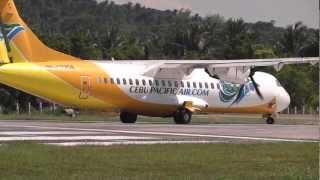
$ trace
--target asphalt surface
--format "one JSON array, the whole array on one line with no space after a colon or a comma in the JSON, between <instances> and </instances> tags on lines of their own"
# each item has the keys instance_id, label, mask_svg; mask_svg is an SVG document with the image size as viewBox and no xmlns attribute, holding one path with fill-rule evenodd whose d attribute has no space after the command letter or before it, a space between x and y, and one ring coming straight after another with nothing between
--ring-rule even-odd
<instances>
[{"instance_id":1,"label":"asphalt surface","mask_svg":"<svg viewBox=\"0 0 320 180\"><path fill-rule=\"evenodd\" d=\"M220 142L235 143L270 142L319 142L319 127L308 125L265 125L261 124L251 125L243 125L239 124L235 125L218 125L214 124L202 125L184 125L162 124L147 124L143 123L132 125L126 125L119 123L94 122L90 123L74 122L55 122L33 121L0 121L0 144L9 143L19 141L29 141L55 145L67 146L88 145L106 145L149 144L168 144L191 143L199 144L200 143L216 143Z\"/></svg>"}]
</instances>

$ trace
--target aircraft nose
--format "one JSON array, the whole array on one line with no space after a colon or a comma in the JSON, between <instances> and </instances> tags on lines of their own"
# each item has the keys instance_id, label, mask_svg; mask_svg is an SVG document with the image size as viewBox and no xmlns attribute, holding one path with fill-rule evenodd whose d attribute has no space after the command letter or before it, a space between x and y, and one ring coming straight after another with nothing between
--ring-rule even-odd
<instances>
[{"instance_id":1,"label":"aircraft nose","mask_svg":"<svg viewBox=\"0 0 320 180\"><path fill-rule=\"evenodd\" d=\"M291 100L289 95L284 88L281 88L281 90L277 98L277 112L281 112L288 108L290 104Z\"/></svg>"}]
</instances>

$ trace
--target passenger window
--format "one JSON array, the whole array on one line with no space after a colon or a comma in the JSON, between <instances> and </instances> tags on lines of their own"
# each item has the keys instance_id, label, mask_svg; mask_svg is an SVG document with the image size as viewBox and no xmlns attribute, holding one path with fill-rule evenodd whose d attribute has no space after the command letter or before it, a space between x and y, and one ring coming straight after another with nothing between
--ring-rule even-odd
<instances>
[{"instance_id":1,"label":"passenger window","mask_svg":"<svg viewBox=\"0 0 320 180\"><path fill-rule=\"evenodd\" d=\"M162 82L162 86L165 87L166 86L166 82L164 80L160 81Z\"/></svg>"},{"instance_id":2,"label":"passenger window","mask_svg":"<svg viewBox=\"0 0 320 180\"><path fill-rule=\"evenodd\" d=\"M205 88L208 89L209 88L208 83L205 83Z\"/></svg>"},{"instance_id":3,"label":"passenger window","mask_svg":"<svg viewBox=\"0 0 320 180\"><path fill-rule=\"evenodd\" d=\"M168 81L168 86L171 87L172 87L172 82L170 81Z\"/></svg>"},{"instance_id":4,"label":"passenger window","mask_svg":"<svg viewBox=\"0 0 320 180\"><path fill-rule=\"evenodd\" d=\"M153 81L151 80L149 80L149 85L152 86L153 85Z\"/></svg>"},{"instance_id":5,"label":"passenger window","mask_svg":"<svg viewBox=\"0 0 320 180\"><path fill-rule=\"evenodd\" d=\"M132 85L133 85L133 80L131 79L129 79L129 84Z\"/></svg>"},{"instance_id":6,"label":"passenger window","mask_svg":"<svg viewBox=\"0 0 320 180\"><path fill-rule=\"evenodd\" d=\"M111 84L115 84L115 82L113 78L110 79Z\"/></svg>"},{"instance_id":7,"label":"passenger window","mask_svg":"<svg viewBox=\"0 0 320 180\"><path fill-rule=\"evenodd\" d=\"M156 80L155 81L156 86L159 86L159 82L160 81Z\"/></svg>"},{"instance_id":8,"label":"passenger window","mask_svg":"<svg viewBox=\"0 0 320 180\"><path fill-rule=\"evenodd\" d=\"M196 82L193 82L193 88L197 88L197 86Z\"/></svg>"},{"instance_id":9,"label":"passenger window","mask_svg":"<svg viewBox=\"0 0 320 180\"><path fill-rule=\"evenodd\" d=\"M123 79L123 84L126 85L127 84L127 80L125 79Z\"/></svg>"},{"instance_id":10,"label":"passenger window","mask_svg":"<svg viewBox=\"0 0 320 180\"><path fill-rule=\"evenodd\" d=\"M178 81L175 81L175 87L178 88L179 86L179 85Z\"/></svg>"},{"instance_id":11,"label":"passenger window","mask_svg":"<svg viewBox=\"0 0 320 180\"><path fill-rule=\"evenodd\" d=\"M190 88L191 86L190 82L187 82L187 87Z\"/></svg>"},{"instance_id":12,"label":"passenger window","mask_svg":"<svg viewBox=\"0 0 320 180\"><path fill-rule=\"evenodd\" d=\"M218 82L217 87L220 91L220 84Z\"/></svg>"},{"instance_id":13,"label":"passenger window","mask_svg":"<svg viewBox=\"0 0 320 180\"><path fill-rule=\"evenodd\" d=\"M138 79L136 79L136 85L139 86L139 84L140 84Z\"/></svg>"},{"instance_id":14,"label":"passenger window","mask_svg":"<svg viewBox=\"0 0 320 180\"><path fill-rule=\"evenodd\" d=\"M108 84L108 78L104 78L104 83L107 84Z\"/></svg>"},{"instance_id":15,"label":"passenger window","mask_svg":"<svg viewBox=\"0 0 320 180\"><path fill-rule=\"evenodd\" d=\"M120 85L121 83L120 79L118 77L117 79L117 84Z\"/></svg>"},{"instance_id":16,"label":"passenger window","mask_svg":"<svg viewBox=\"0 0 320 180\"><path fill-rule=\"evenodd\" d=\"M214 89L215 88L214 83L211 83L211 89Z\"/></svg>"},{"instance_id":17,"label":"passenger window","mask_svg":"<svg viewBox=\"0 0 320 180\"><path fill-rule=\"evenodd\" d=\"M200 81L199 86L199 88L202 89L203 87L202 83Z\"/></svg>"},{"instance_id":18,"label":"passenger window","mask_svg":"<svg viewBox=\"0 0 320 180\"><path fill-rule=\"evenodd\" d=\"M143 86L146 86L146 82L143 78L142 82Z\"/></svg>"},{"instance_id":19,"label":"passenger window","mask_svg":"<svg viewBox=\"0 0 320 180\"><path fill-rule=\"evenodd\" d=\"M185 86L184 82L182 80L181 82L181 87L184 88Z\"/></svg>"}]
</instances>

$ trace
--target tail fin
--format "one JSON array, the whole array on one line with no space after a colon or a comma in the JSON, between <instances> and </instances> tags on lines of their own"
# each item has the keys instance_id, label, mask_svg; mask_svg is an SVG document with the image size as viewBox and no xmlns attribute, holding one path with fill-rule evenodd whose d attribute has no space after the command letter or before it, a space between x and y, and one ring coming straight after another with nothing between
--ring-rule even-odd
<instances>
[{"instance_id":1,"label":"tail fin","mask_svg":"<svg viewBox=\"0 0 320 180\"><path fill-rule=\"evenodd\" d=\"M8 50L9 57L11 62L42 62L58 60L61 61L68 61L79 60L79 59L62 53L49 48L41 42L28 26L26 24L19 15L13 0L0 0L0 20L3 25L4 30L5 34L4 35L7 39L9 45ZM2 54L1 46L0 48L0 53Z\"/></svg>"},{"instance_id":2,"label":"tail fin","mask_svg":"<svg viewBox=\"0 0 320 180\"><path fill-rule=\"evenodd\" d=\"M1 27L0 30L0 64L10 63L10 62L7 51L7 47L4 36L3 35Z\"/></svg>"}]
</instances>

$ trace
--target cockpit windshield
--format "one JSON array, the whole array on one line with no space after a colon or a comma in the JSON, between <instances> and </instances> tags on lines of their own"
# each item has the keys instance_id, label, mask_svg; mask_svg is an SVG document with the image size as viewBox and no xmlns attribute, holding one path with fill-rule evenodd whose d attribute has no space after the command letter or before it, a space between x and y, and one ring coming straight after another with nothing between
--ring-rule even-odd
<instances>
[{"instance_id":1,"label":"cockpit windshield","mask_svg":"<svg viewBox=\"0 0 320 180\"><path fill-rule=\"evenodd\" d=\"M276 83L278 87L282 87L281 83L277 80L276 79Z\"/></svg>"}]
</instances>

